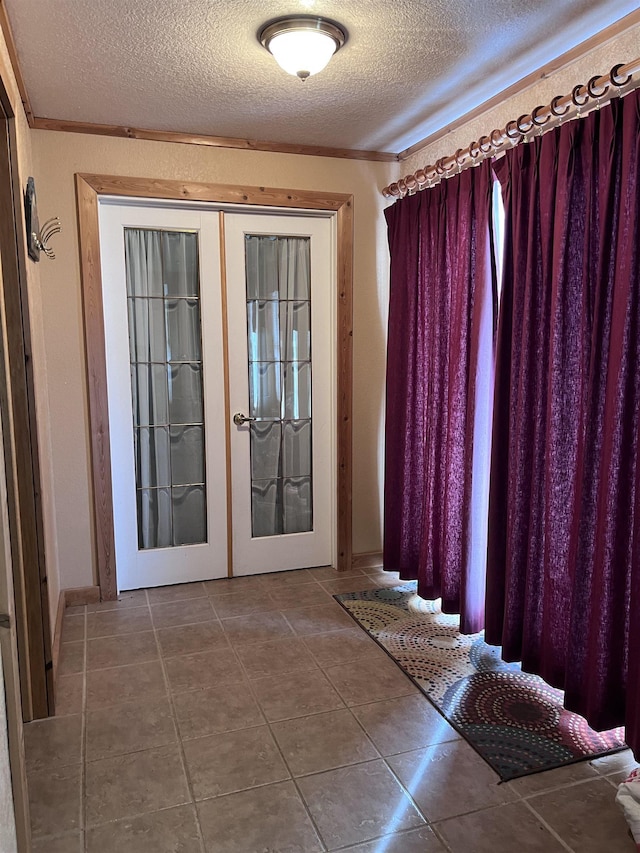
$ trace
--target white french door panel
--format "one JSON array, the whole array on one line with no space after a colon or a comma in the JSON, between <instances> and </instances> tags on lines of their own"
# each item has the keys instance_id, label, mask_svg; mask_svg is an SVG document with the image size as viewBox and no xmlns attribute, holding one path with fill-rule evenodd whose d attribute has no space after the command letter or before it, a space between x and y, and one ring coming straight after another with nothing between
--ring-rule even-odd
<instances>
[{"instance_id":1,"label":"white french door panel","mask_svg":"<svg viewBox=\"0 0 640 853\"><path fill-rule=\"evenodd\" d=\"M99 208L105 337L113 493L114 530L118 589L128 589L165 585L227 576L227 529L224 390L219 230L219 212L170 208L147 208L130 204L101 203ZM125 228L194 233L198 236L199 295L201 330L205 463L206 541L201 543L140 548L138 530L138 504L136 474L125 256Z\"/></svg>"},{"instance_id":2,"label":"white french door panel","mask_svg":"<svg viewBox=\"0 0 640 853\"><path fill-rule=\"evenodd\" d=\"M242 425L231 423L233 545L233 575L244 575L332 564L334 545L335 507L334 405L335 393L335 262L333 222L330 218L223 213L225 226L228 338L230 343L229 374L231 417L236 413L252 418ZM285 300L271 294L262 300L256 294L252 304L247 291L248 243L257 236L273 239L297 237L305 249L308 237L308 264L311 285L310 304ZM296 502L296 490L302 481L306 495L311 488L312 519L304 532L254 533L252 524L260 529L260 523L252 514L252 503L263 486L279 496L270 500L269 511L289 493ZM311 431L311 476L296 477L296 470L286 470L286 454L301 456L299 450L287 450L286 435L290 438L296 430ZM273 357L280 378L263 384L261 393L268 409L274 397L281 413L261 416L255 399L258 370L263 370L262 383ZM291 400L298 392L295 382L307 381L311 373L311 417L291 410ZM271 473L257 473L257 469L265 470L264 458L258 458L258 435L265 444L272 428L281 436L280 445L276 439ZM298 355L284 355L285 348L298 345L296 335L307 340L310 322L310 363L303 365L305 375L296 373ZM305 334L287 332L290 343L284 343L281 330L301 323L299 316L291 321L291 312L298 310L305 318ZM272 340L264 346L258 339L258 327L266 328ZM251 359L248 338L248 316L252 317ZM252 441L255 458L252 465L251 453Z\"/></svg>"}]
</instances>

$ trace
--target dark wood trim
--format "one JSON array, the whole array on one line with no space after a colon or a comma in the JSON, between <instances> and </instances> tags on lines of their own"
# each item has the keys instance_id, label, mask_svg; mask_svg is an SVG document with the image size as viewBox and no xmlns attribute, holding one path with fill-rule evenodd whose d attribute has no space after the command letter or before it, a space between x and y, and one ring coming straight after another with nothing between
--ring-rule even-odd
<instances>
[{"instance_id":1,"label":"dark wood trim","mask_svg":"<svg viewBox=\"0 0 640 853\"><path fill-rule=\"evenodd\" d=\"M110 452L108 407L106 377L106 363L98 214L98 194L85 179L76 176L81 274L83 300L85 347L86 351L93 482L93 516L98 575L98 580L103 600L116 600L117 594Z\"/></svg>"},{"instance_id":2,"label":"dark wood trim","mask_svg":"<svg viewBox=\"0 0 640 853\"><path fill-rule=\"evenodd\" d=\"M70 588L64 590L64 603L65 608L99 603L101 601L100 586L86 586L88 587Z\"/></svg>"},{"instance_id":3,"label":"dark wood trim","mask_svg":"<svg viewBox=\"0 0 640 853\"><path fill-rule=\"evenodd\" d=\"M57 681L58 667L60 656L60 652L62 629L65 607L65 591L61 590L59 594L52 648L53 675L54 683L54 697L57 687Z\"/></svg>"},{"instance_id":4,"label":"dark wood trim","mask_svg":"<svg viewBox=\"0 0 640 853\"><path fill-rule=\"evenodd\" d=\"M0 0L0 29L4 37L12 69L15 77L18 90L29 125L33 127L33 114L29 98L18 57L12 30L9 20L5 2L5 0Z\"/></svg>"},{"instance_id":5,"label":"dark wood trim","mask_svg":"<svg viewBox=\"0 0 640 853\"><path fill-rule=\"evenodd\" d=\"M608 41L640 23L640 10L635 10L621 19L535 71L526 76L468 112L398 154L397 159L401 162L454 132L472 120L503 103L509 98L521 93L541 80L550 76Z\"/></svg>"},{"instance_id":6,"label":"dark wood trim","mask_svg":"<svg viewBox=\"0 0 640 853\"><path fill-rule=\"evenodd\" d=\"M76 184L80 241L80 257L88 383L96 557L102 600L115 600L117 590L113 524L111 471L102 292L99 242L98 195L197 201L332 211L337 212L337 370L338 388L337 411L337 569L351 567L352 539L352 402L353 375L352 354L353 268L353 196L349 194L332 194L312 191L234 186L76 173Z\"/></svg>"},{"instance_id":7,"label":"dark wood trim","mask_svg":"<svg viewBox=\"0 0 640 853\"><path fill-rule=\"evenodd\" d=\"M10 517L20 660L23 694L23 713L25 721L48 716L53 709L53 673L40 475L35 398L23 229L22 196L16 159L15 120L7 110L6 93L2 100L5 114L0 135L0 254L2 262L2 294L6 328L8 386L4 391L5 421L9 426L5 449L7 476L10 492Z\"/></svg>"},{"instance_id":8,"label":"dark wood trim","mask_svg":"<svg viewBox=\"0 0 640 853\"><path fill-rule=\"evenodd\" d=\"M159 131L151 129L102 124L96 124L41 117L34 117L31 125L34 129L95 135L142 140L196 145L208 147L335 158L381 162L395 162L399 159L395 153L278 142L274 142L171 131Z\"/></svg>"}]
</instances>

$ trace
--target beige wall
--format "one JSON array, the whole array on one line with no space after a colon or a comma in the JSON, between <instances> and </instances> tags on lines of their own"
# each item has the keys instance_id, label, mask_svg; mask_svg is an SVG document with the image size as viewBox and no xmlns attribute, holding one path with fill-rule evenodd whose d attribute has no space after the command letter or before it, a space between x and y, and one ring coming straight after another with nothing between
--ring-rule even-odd
<instances>
[{"instance_id":1,"label":"beige wall","mask_svg":"<svg viewBox=\"0 0 640 853\"><path fill-rule=\"evenodd\" d=\"M52 441L52 461L56 500L55 515L61 583L63 587L85 586L96 582L92 540L87 405L74 181L75 172L173 179L353 193L355 230L354 311L354 551L363 552L381 548L381 466L388 260L382 209L386 203L378 191L394 176L388 164L255 152L211 149L195 146L33 130L31 136L38 174L38 198L42 216L59 215L64 231L55 240L56 261L41 263L45 346L48 375L48 403Z\"/></svg>"},{"instance_id":2,"label":"beige wall","mask_svg":"<svg viewBox=\"0 0 640 853\"><path fill-rule=\"evenodd\" d=\"M398 177L411 174L419 168L435 163L440 157L451 155L459 148L465 148L470 142L490 133L494 128L503 128L507 122L529 112L538 105L548 103L555 95L568 93L576 84L585 84L594 74L607 74L613 65L632 61L640 55L640 24L619 35L522 91L428 146L401 163L396 173Z\"/></svg>"},{"instance_id":3,"label":"beige wall","mask_svg":"<svg viewBox=\"0 0 640 853\"><path fill-rule=\"evenodd\" d=\"M38 424L38 441L40 454L45 534L51 626L53 631L60 587L56 544L55 507L51 463L51 441L47 400L47 368L44 348L43 315L39 269L39 265L27 260L27 280L31 326L32 349ZM4 39L0 32L0 74L9 96L16 119L17 157L20 185L23 192L29 175L34 177L38 189L38 175L34 168L31 144L31 132L28 126Z\"/></svg>"}]
</instances>

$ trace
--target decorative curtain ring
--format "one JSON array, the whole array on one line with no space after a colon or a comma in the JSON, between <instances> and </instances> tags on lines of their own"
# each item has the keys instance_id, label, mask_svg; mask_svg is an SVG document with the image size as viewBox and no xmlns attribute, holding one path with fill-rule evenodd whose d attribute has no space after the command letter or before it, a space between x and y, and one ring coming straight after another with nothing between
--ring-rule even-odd
<instances>
[{"instance_id":1,"label":"decorative curtain ring","mask_svg":"<svg viewBox=\"0 0 640 853\"><path fill-rule=\"evenodd\" d=\"M492 130L490 136L490 140L493 147L497 148L504 144L503 132L496 128L497 129Z\"/></svg>"},{"instance_id":2,"label":"decorative curtain ring","mask_svg":"<svg viewBox=\"0 0 640 853\"><path fill-rule=\"evenodd\" d=\"M402 196L406 195L407 189L407 187L404 179L400 179L397 183L397 185L398 189Z\"/></svg>"},{"instance_id":3,"label":"decorative curtain ring","mask_svg":"<svg viewBox=\"0 0 640 853\"><path fill-rule=\"evenodd\" d=\"M491 140L487 135L481 136L478 142L480 149L483 154L487 154L491 152L492 146Z\"/></svg>"},{"instance_id":4,"label":"decorative curtain ring","mask_svg":"<svg viewBox=\"0 0 640 853\"><path fill-rule=\"evenodd\" d=\"M587 82L586 86L589 96L597 101L606 95L610 87L608 82L602 83L602 91L598 92L595 91L596 83L600 80L600 76L594 76Z\"/></svg>"},{"instance_id":5,"label":"decorative curtain ring","mask_svg":"<svg viewBox=\"0 0 640 853\"><path fill-rule=\"evenodd\" d=\"M480 147L477 141L473 140L469 145L469 155L472 160L476 161L480 154Z\"/></svg>"},{"instance_id":6,"label":"decorative curtain ring","mask_svg":"<svg viewBox=\"0 0 640 853\"><path fill-rule=\"evenodd\" d=\"M531 131L534 125L532 120L530 116L526 114L522 114L516 121L516 125L521 135L525 137L527 133ZM525 121L529 123L529 127L524 127L523 124Z\"/></svg>"},{"instance_id":7,"label":"decorative curtain ring","mask_svg":"<svg viewBox=\"0 0 640 853\"><path fill-rule=\"evenodd\" d=\"M517 121L512 120L506 123L505 130L506 135L509 139L515 141L519 141L521 137L521 133Z\"/></svg>"},{"instance_id":8,"label":"decorative curtain ring","mask_svg":"<svg viewBox=\"0 0 640 853\"><path fill-rule=\"evenodd\" d=\"M565 97L561 95L558 95L553 98L550 104L549 108L553 116L560 118L564 116L568 111L570 107L568 103L564 105L564 109L559 111L559 105L560 101Z\"/></svg>"},{"instance_id":9,"label":"decorative curtain ring","mask_svg":"<svg viewBox=\"0 0 640 853\"><path fill-rule=\"evenodd\" d=\"M542 110L546 111L549 109L544 105L538 105L532 110L531 115L531 119L534 125L541 128L547 123L549 117L539 118L538 112Z\"/></svg>"},{"instance_id":10,"label":"decorative curtain ring","mask_svg":"<svg viewBox=\"0 0 640 853\"><path fill-rule=\"evenodd\" d=\"M580 91L584 88L582 85L578 85L573 88L571 95L572 100L574 104L577 108L584 106L587 102L589 97L587 93L585 93L580 100Z\"/></svg>"},{"instance_id":11,"label":"decorative curtain ring","mask_svg":"<svg viewBox=\"0 0 640 853\"><path fill-rule=\"evenodd\" d=\"M609 73L609 77L611 84L619 88L623 87L631 80L632 76L631 74L627 74L626 78L623 80L618 79L619 72L625 65L621 63L613 66Z\"/></svg>"},{"instance_id":12,"label":"decorative curtain ring","mask_svg":"<svg viewBox=\"0 0 640 853\"><path fill-rule=\"evenodd\" d=\"M443 175L445 171L444 164L444 158L440 158L440 159L436 161L435 167L436 173L437 175L441 176Z\"/></svg>"}]
</instances>

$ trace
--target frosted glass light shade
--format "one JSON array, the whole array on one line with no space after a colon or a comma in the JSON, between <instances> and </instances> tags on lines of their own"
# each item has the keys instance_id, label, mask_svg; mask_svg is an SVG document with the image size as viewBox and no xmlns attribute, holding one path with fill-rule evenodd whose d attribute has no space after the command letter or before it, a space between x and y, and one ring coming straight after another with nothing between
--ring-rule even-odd
<instances>
[{"instance_id":1,"label":"frosted glass light shade","mask_svg":"<svg viewBox=\"0 0 640 853\"><path fill-rule=\"evenodd\" d=\"M300 16L300 17L280 19L264 26L258 35L260 42L274 57L278 63L286 72L303 80L325 68L333 55L346 41L346 33L340 25L320 18Z\"/></svg>"},{"instance_id":2,"label":"frosted glass light shade","mask_svg":"<svg viewBox=\"0 0 640 853\"><path fill-rule=\"evenodd\" d=\"M293 30L276 36L269 43L269 49L280 66L287 72L295 76L304 77L314 75L326 67L337 47L336 42L329 36L319 31L297 31Z\"/></svg>"}]
</instances>

